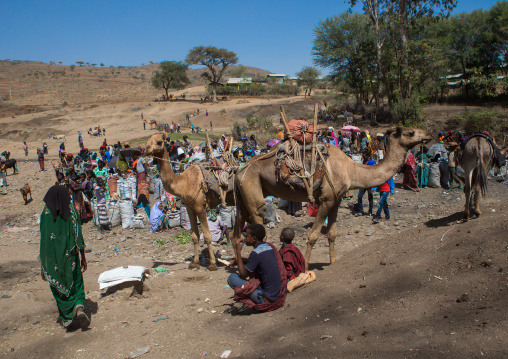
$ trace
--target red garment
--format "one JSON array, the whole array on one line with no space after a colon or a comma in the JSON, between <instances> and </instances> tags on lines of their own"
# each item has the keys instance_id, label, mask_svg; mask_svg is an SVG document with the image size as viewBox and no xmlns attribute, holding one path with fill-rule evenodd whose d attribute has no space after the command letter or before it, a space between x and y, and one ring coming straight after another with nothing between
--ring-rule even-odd
<instances>
[{"instance_id":1,"label":"red garment","mask_svg":"<svg viewBox=\"0 0 508 359\"><path fill-rule=\"evenodd\" d=\"M295 246L291 244L287 244L281 248L279 252L282 258L283 263L284 263L287 275L290 280L294 279L300 275L300 274L305 272L305 260L300 250Z\"/></svg>"},{"instance_id":2,"label":"red garment","mask_svg":"<svg viewBox=\"0 0 508 359\"><path fill-rule=\"evenodd\" d=\"M275 310L283 306L284 305L287 292L287 276L283 261L276 247L270 243L266 242L271 247L275 254L277 261L281 277L281 286L278 298L272 302L267 302L260 304L255 304L249 297L260 284L260 280L257 277L249 279L242 287L237 287L233 290L235 294L234 299L240 301L249 307L261 312L267 312Z\"/></svg>"},{"instance_id":3,"label":"red garment","mask_svg":"<svg viewBox=\"0 0 508 359\"><path fill-rule=\"evenodd\" d=\"M378 192L390 192L390 187L388 183L389 182L386 182L380 186L380 191Z\"/></svg>"},{"instance_id":4,"label":"red garment","mask_svg":"<svg viewBox=\"0 0 508 359\"><path fill-rule=\"evenodd\" d=\"M416 161L414 155L410 152L409 151L406 158L404 176L403 181L403 185L409 186L411 188L417 188L416 169Z\"/></svg>"}]
</instances>

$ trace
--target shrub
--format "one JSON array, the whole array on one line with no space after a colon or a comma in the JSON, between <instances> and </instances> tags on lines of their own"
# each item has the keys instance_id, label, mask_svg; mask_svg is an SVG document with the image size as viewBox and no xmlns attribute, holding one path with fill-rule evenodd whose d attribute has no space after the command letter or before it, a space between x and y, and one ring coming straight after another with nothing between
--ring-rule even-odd
<instances>
[{"instance_id":1,"label":"shrub","mask_svg":"<svg viewBox=\"0 0 508 359\"><path fill-rule=\"evenodd\" d=\"M507 124L507 119L502 117L499 111L495 110L480 109L480 110L463 111L459 116L461 127L465 130L467 134L472 134L479 133L483 131L488 131L491 135L495 136L504 130Z\"/></svg>"},{"instance_id":2,"label":"shrub","mask_svg":"<svg viewBox=\"0 0 508 359\"><path fill-rule=\"evenodd\" d=\"M68 106L67 100L66 102L65 100L62 104L62 106Z\"/></svg>"},{"instance_id":3,"label":"shrub","mask_svg":"<svg viewBox=\"0 0 508 359\"><path fill-rule=\"evenodd\" d=\"M398 121L399 125L406 126L417 127L421 127L423 123L423 117L422 113L423 109L423 104L422 104L418 95L413 95L409 98L405 99L400 99L393 107L393 113L396 120Z\"/></svg>"},{"instance_id":4,"label":"shrub","mask_svg":"<svg viewBox=\"0 0 508 359\"><path fill-rule=\"evenodd\" d=\"M271 118L268 116L264 116L254 117L250 115L249 114L246 118L247 126L250 130L259 129L264 131L268 130L273 126Z\"/></svg>"}]
</instances>

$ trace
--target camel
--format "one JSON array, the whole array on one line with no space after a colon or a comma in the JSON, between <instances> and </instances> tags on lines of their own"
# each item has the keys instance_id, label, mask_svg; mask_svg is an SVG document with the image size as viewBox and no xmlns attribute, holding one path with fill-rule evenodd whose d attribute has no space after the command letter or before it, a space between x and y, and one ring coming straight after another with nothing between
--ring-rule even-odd
<instances>
[{"instance_id":1,"label":"camel","mask_svg":"<svg viewBox=\"0 0 508 359\"><path fill-rule=\"evenodd\" d=\"M152 119L153 120L144 120L145 124L146 124L150 125L150 129L152 129L152 126L156 126L154 127L157 128L157 121Z\"/></svg>"},{"instance_id":2,"label":"camel","mask_svg":"<svg viewBox=\"0 0 508 359\"><path fill-rule=\"evenodd\" d=\"M488 140L482 136L474 136L468 140L463 149L461 161L461 166L464 171L464 183L465 205L463 217L463 222L468 221L472 209L477 218L481 215L479 204L479 198L480 194L484 197L487 191L487 183L488 173L494 165L494 149Z\"/></svg>"},{"instance_id":3,"label":"camel","mask_svg":"<svg viewBox=\"0 0 508 359\"><path fill-rule=\"evenodd\" d=\"M210 270L217 270L216 261L212 246L211 235L208 226L206 213L207 209L214 208L223 203L218 183L214 176L209 169L205 169L197 165L192 165L185 170L182 174L178 175L174 173L170 164L168 152L164 143L165 135L160 133L151 136L146 145L146 155L152 155L163 160L158 160L159 167L161 178L164 188L167 192L179 197L181 201L186 207L188 211L192 230L192 237L194 245L194 259L188 268L199 268L199 231L197 217L201 223L205 243L208 247L210 258L210 264L207 268ZM233 177L229 177L228 189L224 197L227 205L234 206Z\"/></svg>"},{"instance_id":4,"label":"camel","mask_svg":"<svg viewBox=\"0 0 508 359\"><path fill-rule=\"evenodd\" d=\"M335 262L335 240L337 236L336 222L338 210L342 197L348 190L370 188L381 185L393 177L403 164L407 151L420 143L429 141L433 138L424 130L401 127L396 127L389 136L389 143L385 157L378 165L368 166L356 163L335 146L327 146L329 155L326 161L326 166L329 176L324 176L321 181L321 185L317 187L313 186L313 194L320 206L308 239L305 258L307 270L310 260L311 252L326 218L328 217L327 233L329 244L329 251L330 263ZM305 188L300 187L293 189L279 181L276 174L275 155L277 151L277 147L267 154L254 157L246 163L245 167L236 177L236 183L239 193L237 197L238 207L234 238L238 238L245 220L251 223L262 224L266 208L264 198L269 195L292 201L308 201L308 195Z\"/></svg>"}]
</instances>

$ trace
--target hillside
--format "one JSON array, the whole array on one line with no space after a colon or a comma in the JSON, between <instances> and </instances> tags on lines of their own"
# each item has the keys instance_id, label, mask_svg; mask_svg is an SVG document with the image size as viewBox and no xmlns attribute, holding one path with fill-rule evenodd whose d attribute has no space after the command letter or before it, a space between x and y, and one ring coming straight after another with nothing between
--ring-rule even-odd
<instances>
[{"instance_id":1,"label":"hillside","mask_svg":"<svg viewBox=\"0 0 508 359\"><path fill-rule=\"evenodd\" d=\"M23 106L37 106L43 108L49 106L59 107L65 103L69 105L96 104L107 102L112 103L134 100L149 100L159 97L162 92L153 88L149 82L153 72L158 69L158 64L153 64L134 67L116 67L112 68L96 66L75 66L26 61L6 61L0 61L0 95L2 110L5 115L26 113ZM206 81L200 76L203 70L190 69L187 73L191 83L187 88L205 85ZM245 76L265 76L271 72L253 67L243 67ZM237 70L239 66L231 66L227 71L224 78L232 77L229 72ZM5 102L9 99L12 91L12 103L7 111ZM188 91L184 90L179 93Z\"/></svg>"}]
</instances>

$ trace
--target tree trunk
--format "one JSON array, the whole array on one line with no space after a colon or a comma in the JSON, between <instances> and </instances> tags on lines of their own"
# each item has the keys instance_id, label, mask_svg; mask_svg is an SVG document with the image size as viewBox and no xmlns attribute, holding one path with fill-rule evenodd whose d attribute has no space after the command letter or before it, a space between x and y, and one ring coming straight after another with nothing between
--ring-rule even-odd
<instances>
[{"instance_id":1,"label":"tree trunk","mask_svg":"<svg viewBox=\"0 0 508 359\"><path fill-rule=\"evenodd\" d=\"M166 101L170 100L169 99L168 92L168 88L165 88L166 95L165 100Z\"/></svg>"},{"instance_id":2,"label":"tree trunk","mask_svg":"<svg viewBox=\"0 0 508 359\"><path fill-rule=\"evenodd\" d=\"M214 83L212 87L213 87L212 92L212 101L213 103L217 103L218 102L217 99L216 88L216 84Z\"/></svg>"},{"instance_id":3,"label":"tree trunk","mask_svg":"<svg viewBox=\"0 0 508 359\"><path fill-rule=\"evenodd\" d=\"M408 29L407 18L407 0L400 0L400 36L402 57L401 62L401 80L401 94L403 99L409 97L410 87L409 89L408 70L408 54L407 33Z\"/></svg>"}]
</instances>

